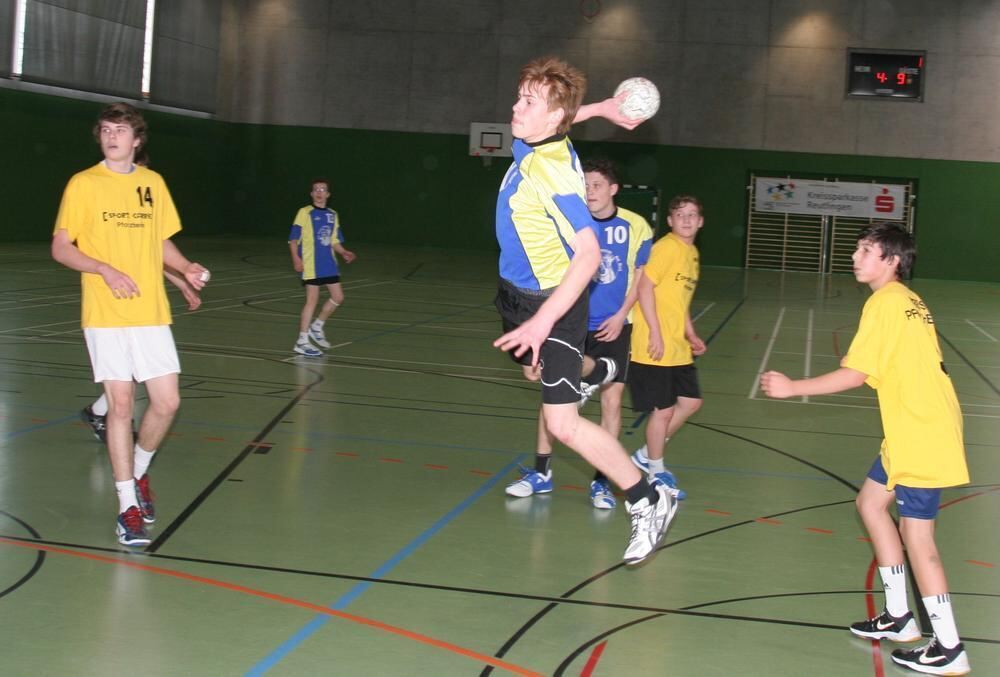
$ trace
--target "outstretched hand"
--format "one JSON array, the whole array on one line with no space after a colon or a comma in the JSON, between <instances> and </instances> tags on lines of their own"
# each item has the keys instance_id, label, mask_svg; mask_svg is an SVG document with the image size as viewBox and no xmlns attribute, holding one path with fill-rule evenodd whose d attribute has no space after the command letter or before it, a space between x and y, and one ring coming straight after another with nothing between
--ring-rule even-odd
<instances>
[{"instance_id":1,"label":"outstretched hand","mask_svg":"<svg viewBox=\"0 0 1000 677\"><path fill-rule=\"evenodd\" d=\"M763 392L770 397L780 399L784 399L793 396L791 379L779 372L775 371L769 371L762 374L760 378L760 385Z\"/></svg>"}]
</instances>

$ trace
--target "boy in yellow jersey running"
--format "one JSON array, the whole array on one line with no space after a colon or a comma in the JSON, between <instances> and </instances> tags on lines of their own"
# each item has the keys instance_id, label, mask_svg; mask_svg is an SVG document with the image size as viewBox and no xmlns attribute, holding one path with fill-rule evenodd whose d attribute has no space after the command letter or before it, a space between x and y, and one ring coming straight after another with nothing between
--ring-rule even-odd
<instances>
[{"instance_id":1,"label":"boy in yellow jersey running","mask_svg":"<svg viewBox=\"0 0 1000 677\"><path fill-rule=\"evenodd\" d=\"M625 564L637 564L656 551L676 510L676 499L663 487L653 487L631 463L619 441L600 426L580 416L577 407L581 394L581 374L588 316L587 286L599 266L601 255L593 221L586 204L582 168L567 133L573 122L603 112L605 103L580 108L587 82L582 72L555 57L537 59L522 67L511 121L514 159L501 184L496 209L496 235L500 245L499 280L496 302L505 332L493 345L508 352L523 367L525 376L542 384L542 411L549 433L568 446L625 491L632 530L624 556ZM616 100L610 99L607 108L616 109Z\"/></svg>"},{"instance_id":2,"label":"boy in yellow jersey running","mask_svg":"<svg viewBox=\"0 0 1000 677\"><path fill-rule=\"evenodd\" d=\"M855 277L874 291L864 306L858 330L839 369L817 377L793 381L781 373L768 371L759 379L764 394L776 398L830 394L867 384L877 392L884 435L881 447L855 502L871 539L885 592L886 610L874 618L850 625L851 633L861 637L906 642L919 641L921 633L907 603L904 544L933 629L931 642L912 650L895 649L892 661L922 673L956 675L970 672L969 660L957 632L944 569L933 535L942 489L970 482L964 452L962 415L953 386L945 369L932 315L922 299L899 281L908 275L916 251L911 235L895 224L880 222L861 231L853 258ZM897 529L888 509L895 502L900 522Z\"/></svg>"},{"instance_id":3,"label":"boy in yellow jersey running","mask_svg":"<svg viewBox=\"0 0 1000 677\"><path fill-rule=\"evenodd\" d=\"M680 500L687 494L678 488L674 475L663 465L665 443L703 403L693 357L706 353L707 347L697 334L690 317L689 307L700 275L698 250L693 242L704 223L702 205L696 197L682 194L669 202L667 222L672 231L654 244L647 263L638 282L638 298L641 312L636 314L633 331L629 383L634 409L648 414L645 432L646 444L632 455L632 461L653 479L673 489Z\"/></svg>"},{"instance_id":4,"label":"boy in yellow jersey running","mask_svg":"<svg viewBox=\"0 0 1000 677\"><path fill-rule=\"evenodd\" d=\"M130 104L118 103L106 107L100 114L93 131L105 158L100 163L73 176L65 189L54 230L51 249L54 260L82 274L82 326L96 382L102 383L108 400L106 440L120 506L115 530L122 545L138 545L151 543L144 525L156 520L147 470L155 453L170 426L180 403L178 383L179 361L170 328L171 316L163 282L165 265L183 275L186 282L197 291L204 287L205 267L187 260L169 239L182 228L168 188L159 174L134 162L147 140L147 126L140 112ZM132 417L136 381L144 383L150 400L140 426L138 441L133 444Z\"/></svg>"}]
</instances>

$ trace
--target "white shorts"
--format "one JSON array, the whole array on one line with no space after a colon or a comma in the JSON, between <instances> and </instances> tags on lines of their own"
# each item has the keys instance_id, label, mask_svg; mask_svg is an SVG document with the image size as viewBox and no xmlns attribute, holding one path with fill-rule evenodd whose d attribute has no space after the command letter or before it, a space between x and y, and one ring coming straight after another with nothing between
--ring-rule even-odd
<instances>
[{"instance_id":1,"label":"white shorts","mask_svg":"<svg viewBox=\"0 0 1000 677\"><path fill-rule=\"evenodd\" d=\"M142 382L172 373L180 373L179 360L169 324L156 326L101 328L83 328L96 384L106 381L133 381Z\"/></svg>"}]
</instances>

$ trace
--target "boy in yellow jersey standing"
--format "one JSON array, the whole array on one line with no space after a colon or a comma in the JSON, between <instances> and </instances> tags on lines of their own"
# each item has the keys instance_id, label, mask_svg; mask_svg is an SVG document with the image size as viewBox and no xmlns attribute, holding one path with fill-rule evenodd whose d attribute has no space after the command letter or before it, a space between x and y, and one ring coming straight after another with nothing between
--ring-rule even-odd
<instances>
[{"instance_id":1,"label":"boy in yellow jersey standing","mask_svg":"<svg viewBox=\"0 0 1000 677\"><path fill-rule=\"evenodd\" d=\"M345 301L336 256L341 256L347 264L353 262L357 256L343 246L343 237L338 213L327 206L330 195L330 185L328 180L319 177L311 182L311 205L302 208L297 212L289 236L289 246L294 269L302 275L302 283L306 293L306 300L300 315L300 332L293 349L297 353L311 357L323 356L320 348L330 348L331 344L327 341L324 330L325 321ZM329 296L314 321L313 316L319 297L320 286L325 286Z\"/></svg>"},{"instance_id":2,"label":"boy in yellow jersey standing","mask_svg":"<svg viewBox=\"0 0 1000 677\"><path fill-rule=\"evenodd\" d=\"M136 153L141 151L147 140L147 126L140 112L130 104L115 103L102 110L93 131L105 158L100 163L73 176L64 191L51 246L53 259L82 274L82 326L96 381L102 383L108 400L106 439L119 502L116 532L122 545L143 545L151 543L144 525L156 520L147 470L155 453L170 426L180 403L178 383L179 361L170 328L171 316L163 281L165 265L182 274L187 283L196 290L204 288L206 268L187 260L169 238L181 230L180 220L166 184L158 173L135 163ZM133 443L132 416L136 381L144 383L150 400L139 429L138 441Z\"/></svg>"},{"instance_id":3,"label":"boy in yellow jersey standing","mask_svg":"<svg viewBox=\"0 0 1000 677\"><path fill-rule=\"evenodd\" d=\"M669 202L667 222L672 231L654 244L648 261L638 282L638 297L641 313L636 313L633 332L629 383L634 409L648 413L645 432L646 444L632 455L633 463L648 473L649 477L673 489L680 500L687 494L678 488L674 475L663 465L665 443L703 403L693 358L706 352L707 348L696 332L690 317L690 304L698 281L700 268L695 239L704 222L702 205L696 197L682 194Z\"/></svg>"},{"instance_id":4,"label":"boy in yellow jersey standing","mask_svg":"<svg viewBox=\"0 0 1000 677\"><path fill-rule=\"evenodd\" d=\"M548 431L625 491L632 530L624 556L627 565L647 559L661 541L676 509L676 499L662 487L653 487L631 463L619 441L600 426L580 416L576 405L581 397L581 375L588 320L587 286L598 268L601 256L593 219L586 204L582 168L567 133L573 122L602 112L601 103L580 109L587 83L584 74L563 61L550 57L535 60L522 67L511 121L514 159L501 184L496 208L496 235L500 245L499 280L496 302L505 333L493 343L522 365L526 378L542 382L542 411ZM609 98L611 110L617 103Z\"/></svg>"},{"instance_id":5,"label":"boy in yellow jersey standing","mask_svg":"<svg viewBox=\"0 0 1000 677\"><path fill-rule=\"evenodd\" d=\"M934 632L929 643L912 650L895 649L892 661L922 673L956 675L970 672L969 661L957 631L944 570L933 535L942 489L970 482L964 452L962 415L953 386L945 368L931 313L920 297L899 281L908 275L916 252L912 236L897 224L879 223L862 230L853 259L856 281L867 284L874 292L864 306L858 330L839 369L817 377L793 381L781 373L770 371L760 377L763 393L776 398L830 394L869 384L877 393L884 435L881 447L855 502L871 539L885 592L886 609L877 617L850 625L851 633L861 637L906 642L919 641L921 633L907 603L904 544ZM897 529L888 509L895 502L900 522Z\"/></svg>"}]
</instances>

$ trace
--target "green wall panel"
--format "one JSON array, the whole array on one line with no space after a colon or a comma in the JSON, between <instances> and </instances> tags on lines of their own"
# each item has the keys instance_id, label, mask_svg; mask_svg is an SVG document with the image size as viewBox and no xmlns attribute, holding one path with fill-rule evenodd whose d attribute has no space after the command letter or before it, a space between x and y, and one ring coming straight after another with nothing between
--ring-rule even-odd
<instances>
[{"instance_id":1,"label":"green wall panel","mask_svg":"<svg viewBox=\"0 0 1000 677\"><path fill-rule=\"evenodd\" d=\"M499 157L489 166L468 155L465 136L227 123L149 111L151 166L164 175L177 203L188 235L272 236L281 250L296 209L307 203L310 178L325 175L332 183L331 205L340 212L350 246L363 242L494 250L493 221L496 193L509 162ZM695 193L706 205L706 225L698 240L704 265L742 266L744 251L749 174L787 172L851 179L861 177L913 179L917 184L916 225L919 253L915 272L918 277L1000 281L996 252L1000 247L1000 164L951 161L611 143L577 143L581 156L604 154L622 165L622 181L659 187L665 202L678 193ZM0 119L6 161L1 170L7 218L0 229L0 241L44 240L49 237L63 187L70 175L100 159L89 131L102 104L0 88Z\"/></svg>"}]
</instances>

